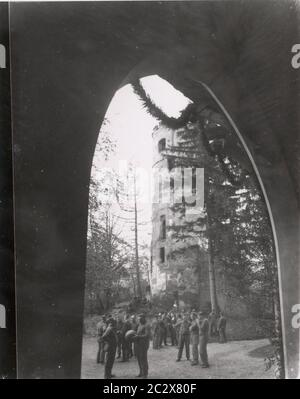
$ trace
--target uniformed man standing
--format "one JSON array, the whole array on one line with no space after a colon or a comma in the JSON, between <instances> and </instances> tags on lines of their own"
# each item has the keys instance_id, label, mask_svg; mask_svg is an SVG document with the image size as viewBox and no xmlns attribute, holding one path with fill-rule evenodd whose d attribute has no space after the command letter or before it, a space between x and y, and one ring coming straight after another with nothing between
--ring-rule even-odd
<instances>
[{"instance_id":1,"label":"uniformed man standing","mask_svg":"<svg viewBox=\"0 0 300 399\"><path fill-rule=\"evenodd\" d=\"M180 329L183 319L182 321L182 317L181 314L179 314L176 319L174 326L176 337L177 347L179 344Z\"/></svg>"},{"instance_id":2,"label":"uniformed man standing","mask_svg":"<svg viewBox=\"0 0 300 399\"><path fill-rule=\"evenodd\" d=\"M136 377L147 378L148 374L148 352L151 332L150 330L150 326L147 324L145 315L140 315L138 328L137 333L134 339L136 351L136 356L138 361L139 369L139 375Z\"/></svg>"},{"instance_id":3,"label":"uniformed man standing","mask_svg":"<svg viewBox=\"0 0 300 399\"><path fill-rule=\"evenodd\" d=\"M99 322L97 324L97 333L98 349L96 361L99 365L99 363L104 364L105 357L104 348L104 344L101 338L105 331L107 327L106 318L104 315Z\"/></svg>"},{"instance_id":4,"label":"uniformed man standing","mask_svg":"<svg viewBox=\"0 0 300 399\"><path fill-rule=\"evenodd\" d=\"M226 325L227 321L225 317L221 312L219 317L217 327L219 335L219 341L220 343L224 343L227 342L226 331Z\"/></svg>"},{"instance_id":5,"label":"uniformed man standing","mask_svg":"<svg viewBox=\"0 0 300 399\"><path fill-rule=\"evenodd\" d=\"M104 343L105 358L104 377L106 379L116 377L112 374L112 370L115 358L117 346L116 323L114 319L110 318L108 321L108 326L106 330L102 336L101 339Z\"/></svg>"},{"instance_id":6,"label":"uniformed man standing","mask_svg":"<svg viewBox=\"0 0 300 399\"><path fill-rule=\"evenodd\" d=\"M200 364L199 363L199 355L198 351L199 341L199 327L197 315L196 313L192 313L192 321L190 327L190 334L192 349L192 357L193 359L191 364L192 366Z\"/></svg>"},{"instance_id":7,"label":"uniformed man standing","mask_svg":"<svg viewBox=\"0 0 300 399\"><path fill-rule=\"evenodd\" d=\"M176 361L180 361L182 356L183 349L185 346L187 360L191 359L190 358L190 333L189 329L190 325L189 318L188 314L185 314L182 322L180 326L179 335L179 347L177 359Z\"/></svg>"},{"instance_id":8,"label":"uniformed man standing","mask_svg":"<svg viewBox=\"0 0 300 399\"><path fill-rule=\"evenodd\" d=\"M199 334L200 348L199 352L200 352L201 365L204 369L205 368L209 367L207 351L207 347L209 335L209 324L208 320L203 312L199 312L199 330L200 328Z\"/></svg>"},{"instance_id":9,"label":"uniformed man standing","mask_svg":"<svg viewBox=\"0 0 300 399\"><path fill-rule=\"evenodd\" d=\"M125 338L126 332L132 329L131 328L130 315L126 313L125 317L122 330L122 362L125 362L129 360L130 352L130 342L128 342Z\"/></svg>"},{"instance_id":10,"label":"uniformed man standing","mask_svg":"<svg viewBox=\"0 0 300 399\"><path fill-rule=\"evenodd\" d=\"M130 321L131 325L131 329L137 332L138 324L137 320L136 315L132 315ZM135 356L136 358L136 352L135 343L133 342L132 341L129 345L129 355L130 357Z\"/></svg>"},{"instance_id":11,"label":"uniformed man standing","mask_svg":"<svg viewBox=\"0 0 300 399\"><path fill-rule=\"evenodd\" d=\"M178 345L176 333L175 329L176 319L175 315L172 312L170 315L170 322L169 327L171 339L171 344L172 346L176 346Z\"/></svg>"},{"instance_id":12,"label":"uniformed man standing","mask_svg":"<svg viewBox=\"0 0 300 399\"><path fill-rule=\"evenodd\" d=\"M151 327L152 331L152 335L153 343L152 341L153 347L153 349L159 349L160 333L160 325L158 320L158 316L156 314L153 319Z\"/></svg>"},{"instance_id":13,"label":"uniformed man standing","mask_svg":"<svg viewBox=\"0 0 300 399\"><path fill-rule=\"evenodd\" d=\"M123 322L122 314L120 313L118 316L116 323L117 342L117 359L120 359L122 354L122 339Z\"/></svg>"},{"instance_id":14,"label":"uniformed man standing","mask_svg":"<svg viewBox=\"0 0 300 399\"><path fill-rule=\"evenodd\" d=\"M169 314L165 314L164 318L165 330L166 332L165 336L165 340L164 345L166 346L169 345L167 344L169 336L172 342L171 331L172 326L171 323L171 318Z\"/></svg>"}]
</instances>

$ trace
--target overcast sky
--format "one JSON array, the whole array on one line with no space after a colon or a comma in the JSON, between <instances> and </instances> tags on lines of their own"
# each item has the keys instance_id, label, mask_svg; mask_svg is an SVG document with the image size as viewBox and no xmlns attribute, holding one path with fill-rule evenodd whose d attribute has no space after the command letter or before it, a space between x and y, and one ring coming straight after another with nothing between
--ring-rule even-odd
<instances>
[{"instance_id":1,"label":"overcast sky","mask_svg":"<svg viewBox=\"0 0 300 399\"><path fill-rule=\"evenodd\" d=\"M126 85L116 92L110 104L105 117L108 123L103 128L115 142L116 146L115 153L111 155L107 162L101 153L95 153L94 163L100 171L104 167L108 167L118 171L120 162L125 162L132 163L137 167L145 169L150 175L152 164L152 130L159 122L147 113L138 97L133 91L131 85ZM155 104L159 106L167 115L171 116L178 117L180 113L187 105L189 101L184 95L167 82L156 75L152 75L141 79L144 88ZM139 217L142 222L149 222L140 229L140 241L149 244L151 237L151 212L152 206L150 200L146 203L139 204ZM129 223L122 222L123 226L124 236L128 237L130 233ZM94 169L92 169L92 175L97 176Z\"/></svg>"}]
</instances>

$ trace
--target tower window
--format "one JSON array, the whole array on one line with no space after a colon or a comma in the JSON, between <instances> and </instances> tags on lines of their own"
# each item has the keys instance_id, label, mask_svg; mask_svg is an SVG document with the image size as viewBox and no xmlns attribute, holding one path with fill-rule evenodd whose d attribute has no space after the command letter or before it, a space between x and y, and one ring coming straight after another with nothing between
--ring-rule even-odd
<instances>
[{"instance_id":1,"label":"tower window","mask_svg":"<svg viewBox=\"0 0 300 399\"><path fill-rule=\"evenodd\" d=\"M160 216L160 239L166 239L166 219L165 215L161 215L163 216Z\"/></svg>"},{"instance_id":2,"label":"tower window","mask_svg":"<svg viewBox=\"0 0 300 399\"><path fill-rule=\"evenodd\" d=\"M160 139L158 143L158 151L159 153L165 150L166 148L166 139L164 138L162 139Z\"/></svg>"},{"instance_id":3,"label":"tower window","mask_svg":"<svg viewBox=\"0 0 300 399\"><path fill-rule=\"evenodd\" d=\"M161 246L159 254L160 256L160 261L161 263L165 263L165 249L166 248L162 247Z\"/></svg>"},{"instance_id":4,"label":"tower window","mask_svg":"<svg viewBox=\"0 0 300 399\"><path fill-rule=\"evenodd\" d=\"M196 169L194 166L192 169L192 194L195 195L196 195Z\"/></svg>"}]
</instances>

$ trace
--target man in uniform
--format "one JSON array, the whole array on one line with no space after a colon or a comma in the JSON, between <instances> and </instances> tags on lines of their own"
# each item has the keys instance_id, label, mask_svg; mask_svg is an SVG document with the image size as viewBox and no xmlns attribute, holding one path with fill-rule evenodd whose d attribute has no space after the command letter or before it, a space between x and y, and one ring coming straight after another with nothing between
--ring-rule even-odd
<instances>
[{"instance_id":1,"label":"man in uniform","mask_svg":"<svg viewBox=\"0 0 300 399\"><path fill-rule=\"evenodd\" d=\"M169 345L167 344L169 336L171 340L171 326L172 328L171 322L171 318L169 314L167 313L165 313L164 318L165 329L166 333L165 336L165 340L164 345L166 346Z\"/></svg>"},{"instance_id":2,"label":"man in uniform","mask_svg":"<svg viewBox=\"0 0 300 399\"><path fill-rule=\"evenodd\" d=\"M158 346L162 347L162 344L167 345L167 330L166 317L164 313L163 313L160 318L160 345Z\"/></svg>"},{"instance_id":3,"label":"man in uniform","mask_svg":"<svg viewBox=\"0 0 300 399\"><path fill-rule=\"evenodd\" d=\"M218 320L217 328L219 335L219 341L220 343L224 343L227 342L226 331L226 325L227 321L223 314L221 313L220 312L220 316Z\"/></svg>"},{"instance_id":4,"label":"man in uniform","mask_svg":"<svg viewBox=\"0 0 300 399\"><path fill-rule=\"evenodd\" d=\"M123 326L124 322L123 321L122 314L120 313L119 312L116 323L117 342L117 359L120 359L122 354L122 334Z\"/></svg>"},{"instance_id":5,"label":"man in uniform","mask_svg":"<svg viewBox=\"0 0 300 399\"><path fill-rule=\"evenodd\" d=\"M160 331L160 327L157 314L155 315L151 325L152 331L153 345L153 349L159 349Z\"/></svg>"},{"instance_id":6,"label":"man in uniform","mask_svg":"<svg viewBox=\"0 0 300 399\"><path fill-rule=\"evenodd\" d=\"M180 329L183 319L182 321L182 315L180 314L179 313L176 319L174 327L176 336L177 347L179 345L179 341Z\"/></svg>"},{"instance_id":7,"label":"man in uniform","mask_svg":"<svg viewBox=\"0 0 300 399\"><path fill-rule=\"evenodd\" d=\"M158 345L159 350L162 346L164 331L164 324L162 319L162 315L163 314L159 313L158 318L159 329L158 330L159 335L158 344Z\"/></svg>"},{"instance_id":8,"label":"man in uniform","mask_svg":"<svg viewBox=\"0 0 300 399\"><path fill-rule=\"evenodd\" d=\"M130 344L125 338L125 336L126 332L132 329L130 321L130 315L126 313L125 317L122 330L122 335L121 333L122 339L122 362L126 362L129 360L130 352Z\"/></svg>"},{"instance_id":9,"label":"man in uniform","mask_svg":"<svg viewBox=\"0 0 300 399\"><path fill-rule=\"evenodd\" d=\"M136 336L135 335L134 341L136 345L136 355L138 362L140 374L136 377L147 378L148 374L148 358L147 358L149 346L151 332L150 330L150 326L147 324L145 315L141 314L139 319L139 323Z\"/></svg>"},{"instance_id":10,"label":"man in uniform","mask_svg":"<svg viewBox=\"0 0 300 399\"><path fill-rule=\"evenodd\" d=\"M97 324L97 332L98 350L96 360L97 363L100 364L98 363L104 364L105 356L104 350L104 345L102 340L101 339L101 338L105 331L107 327L106 321L106 317L104 315Z\"/></svg>"},{"instance_id":11,"label":"man in uniform","mask_svg":"<svg viewBox=\"0 0 300 399\"><path fill-rule=\"evenodd\" d=\"M199 338L199 327L197 315L194 311L192 314L192 321L190 327L190 334L192 349L192 355L193 359L191 364L192 366L200 364L199 363L199 356L198 352Z\"/></svg>"},{"instance_id":12,"label":"man in uniform","mask_svg":"<svg viewBox=\"0 0 300 399\"><path fill-rule=\"evenodd\" d=\"M190 325L189 318L188 314L186 313L183 318L183 320L180 326L179 335L179 347L177 359L176 361L180 361L181 359L184 346L185 346L187 360L191 359L190 358L190 346L189 348L190 342L190 333L189 329Z\"/></svg>"},{"instance_id":13,"label":"man in uniform","mask_svg":"<svg viewBox=\"0 0 300 399\"><path fill-rule=\"evenodd\" d=\"M170 320L169 324L169 328L171 340L171 345L173 346L177 346L178 342L177 341L176 333L175 329L176 319L175 315L172 312L169 316Z\"/></svg>"},{"instance_id":14,"label":"man in uniform","mask_svg":"<svg viewBox=\"0 0 300 399\"><path fill-rule=\"evenodd\" d=\"M209 334L209 324L208 320L205 316L204 312L200 312L199 315L199 327L200 331L199 331L200 351L199 349L201 361L201 365L204 369L209 367L207 351L207 347Z\"/></svg>"},{"instance_id":15,"label":"man in uniform","mask_svg":"<svg viewBox=\"0 0 300 399\"><path fill-rule=\"evenodd\" d=\"M137 331L138 325L137 318L135 314L133 315L132 315L130 319L131 327L132 330ZM129 354L130 358L134 356L136 357L135 343L134 342L130 342L132 343L129 343Z\"/></svg>"},{"instance_id":16,"label":"man in uniform","mask_svg":"<svg viewBox=\"0 0 300 399\"><path fill-rule=\"evenodd\" d=\"M104 343L105 358L104 377L106 379L116 377L112 374L112 370L115 358L117 346L116 323L114 319L110 318L108 321L108 326L106 330L102 336L101 339Z\"/></svg>"}]
</instances>

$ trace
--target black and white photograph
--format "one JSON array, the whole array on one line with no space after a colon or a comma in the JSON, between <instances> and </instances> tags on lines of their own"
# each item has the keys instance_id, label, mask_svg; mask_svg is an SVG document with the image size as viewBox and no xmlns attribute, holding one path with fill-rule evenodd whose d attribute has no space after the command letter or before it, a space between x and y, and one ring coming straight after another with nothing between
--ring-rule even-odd
<instances>
[{"instance_id":1,"label":"black and white photograph","mask_svg":"<svg viewBox=\"0 0 300 399\"><path fill-rule=\"evenodd\" d=\"M1 213L7 237L2 239L0 302L1 317L0 340L6 350L0 358L0 375L4 379L61 379L116 380L139 380L299 379L300 278L299 255L300 53L300 2L295 0L200 0L194 1L15 1L0 3L0 72L2 93L1 128L5 135L1 149L10 165L1 188Z\"/></svg>"}]
</instances>

